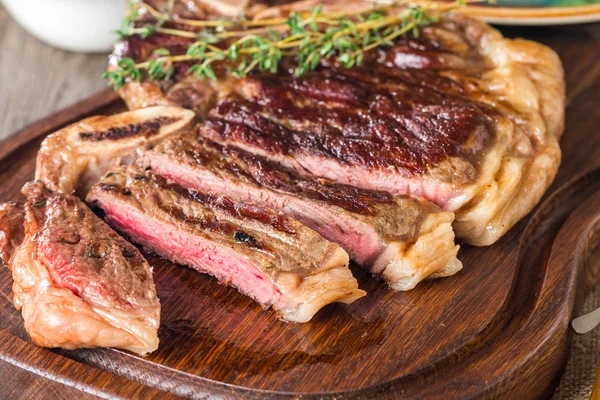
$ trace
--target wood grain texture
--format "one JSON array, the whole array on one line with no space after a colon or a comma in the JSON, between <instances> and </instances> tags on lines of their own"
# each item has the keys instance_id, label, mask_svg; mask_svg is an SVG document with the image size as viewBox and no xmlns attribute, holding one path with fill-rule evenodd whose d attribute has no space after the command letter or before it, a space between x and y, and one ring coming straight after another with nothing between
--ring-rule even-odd
<instances>
[{"instance_id":1,"label":"wood grain texture","mask_svg":"<svg viewBox=\"0 0 600 400\"><path fill-rule=\"evenodd\" d=\"M100 76L106 67L107 54L86 55L67 52L45 45L30 35L11 19L6 10L0 4L0 139L6 138L17 130L34 121L44 117L57 110L72 104L107 86Z\"/></svg>"},{"instance_id":2,"label":"wood grain texture","mask_svg":"<svg viewBox=\"0 0 600 400\"><path fill-rule=\"evenodd\" d=\"M576 273L593 249L600 199L587 200L600 188L600 172L578 179L573 178L600 167L600 114L597 110L597 95L600 91L600 25L554 29L504 30L508 34L528 37L547 43L559 52L567 69L568 100L566 135L561 143L565 156L557 181L536 213L519 224L497 244L488 248L465 248L460 255L466 269L455 277L424 284L411 293L394 293L355 268L361 286L370 295L353 306L330 306L308 325L283 324L230 288L215 285L214 280L154 258L158 291L163 303L163 327L160 332L161 349L146 360L116 350L44 351L29 344L18 313L7 303L0 308L0 352L5 360L31 370L12 380L30 382L31 393L43 398L57 395L40 387L57 388L57 384L40 385L31 377L32 371L66 383L62 398L72 393L74 381L85 383L78 388L91 396L153 397L168 393L199 398L210 396L260 398L268 392L254 392L214 383L219 380L235 385L304 393L344 390L337 398L413 397L417 398L491 396L526 398L549 394L557 383L566 355L570 339L566 326L574 306L597 279L599 271L592 268ZM23 131L0 147L0 201L17 197L20 186L33 175L33 159L39 145L36 135L43 135L90 112L100 104L109 103L96 112L109 113L124 107L108 91L75 108L58 114ZM4 270L0 274L0 293L10 294L10 279ZM579 298L575 292L577 278L581 279Z\"/></svg>"}]
</instances>

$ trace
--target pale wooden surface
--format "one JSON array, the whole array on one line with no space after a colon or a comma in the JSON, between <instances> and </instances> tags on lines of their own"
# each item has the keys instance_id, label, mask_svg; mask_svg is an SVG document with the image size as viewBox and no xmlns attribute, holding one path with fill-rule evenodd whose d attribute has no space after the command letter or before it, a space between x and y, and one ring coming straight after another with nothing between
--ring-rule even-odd
<instances>
[{"instance_id":1,"label":"pale wooden surface","mask_svg":"<svg viewBox=\"0 0 600 400\"><path fill-rule=\"evenodd\" d=\"M11 20L4 8L0 5L0 140L6 137L30 123L83 98L106 86L100 76L106 67L106 54L85 55L66 52L47 46L30 35ZM565 376L554 398L559 399L585 399L589 398L597 364L600 359L600 329L582 337L576 338ZM40 395L62 385L52 382L20 369L0 362L0 399L25 398L39 398ZM596 288L586 303L586 310L600 305L600 288ZM78 395L82 400L87 395Z\"/></svg>"},{"instance_id":2,"label":"pale wooden surface","mask_svg":"<svg viewBox=\"0 0 600 400\"><path fill-rule=\"evenodd\" d=\"M53 48L42 43L18 26L10 17L4 8L0 5L0 140L28 124L43 117L56 110L71 104L106 86L101 76L106 67L106 54L85 55L66 52Z\"/></svg>"}]
</instances>

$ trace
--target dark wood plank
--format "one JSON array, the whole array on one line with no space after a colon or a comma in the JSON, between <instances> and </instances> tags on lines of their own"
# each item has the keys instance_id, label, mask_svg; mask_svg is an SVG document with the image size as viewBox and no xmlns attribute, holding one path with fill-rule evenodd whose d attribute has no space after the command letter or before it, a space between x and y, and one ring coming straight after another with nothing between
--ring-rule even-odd
<instances>
[{"instance_id":1,"label":"dark wood plank","mask_svg":"<svg viewBox=\"0 0 600 400\"><path fill-rule=\"evenodd\" d=\"M541 205L496 244L486 248L463 247L460 256L466 268L455 277L425 283L409 293L394 293L355 267L360 286L370 294L364 300L348 306L335 305L327 308L308 324L283 324L231 288L216 285L213 279L156 258L150 258L163 307L160 350L145 359L124 352L104 349L69 351L51 351L35 348L29 343L18 314L11 306L0 307L0 359L92 394L153 397L167 393L189 397L261 398L276 391L276 397L339 398L431 398L443 393L448 399L487 396L529 398L549 395L557 383L567 354L569 343L568 321L583 293L599 280L600 270L580 269L598 241L600 210L600 166L600 114L597 110L597 95L600 91L599 25L566 28L566 33L541 28L505 30L510 35L532 37L550 45L560 53L567 71L568 99L566 130L561 145L564 152L563 163L556 182ZM55 115L48 121L30 127L0 147L0 200L15 199L22 184L33 176L35 154L43 135L89 113L109 114L125 107L106 92L77 108ZM8 296L12 287L8 272L0 271L0 292Z\"/></svg>"}]
</instances>

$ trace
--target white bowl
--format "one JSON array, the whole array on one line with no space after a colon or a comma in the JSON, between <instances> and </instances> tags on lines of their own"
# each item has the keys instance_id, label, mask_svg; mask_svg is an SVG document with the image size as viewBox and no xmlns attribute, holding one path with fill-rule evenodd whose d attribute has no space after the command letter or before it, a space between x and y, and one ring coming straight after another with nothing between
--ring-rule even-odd
<instances>
[{"instance_id":1,"label":"white bowl","mask_svg":"<svg viewBox=\"0 0 600 400\"><path fill-rule=\"evenodd\" d=\"M125 12L127 4L127 0L1 0L9 12L18 23L30 33L42 41L59 48L77 52L103 52L110 51L112 44L116 37L113 31L119 28Z\"/></svg>"}]
</instances>

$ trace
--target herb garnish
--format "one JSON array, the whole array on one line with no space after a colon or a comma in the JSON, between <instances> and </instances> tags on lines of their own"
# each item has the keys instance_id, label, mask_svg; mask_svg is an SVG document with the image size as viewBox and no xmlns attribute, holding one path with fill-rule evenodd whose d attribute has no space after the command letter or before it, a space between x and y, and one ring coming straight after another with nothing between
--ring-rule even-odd
<instances>
[{"instance_id":1,"label":"herb garnish","mask_svg":"<svg viewBox=\"0 0 600 400\"><path fill-rule=\"evenodd\" d=\"M392 46L394 40L408 32L417 38L422 28L439 21L441 15L465 4L460 0L455 4L427 3L423 5L409 5L403 1L396 1L388 5L350 16L339 14L325 14L320 6L309 12L290 14L288 18L231 21L227 20L209 21L178 19L171 18L172 2L168 13L162 13L142 1L130 3L129 10L122 27L117 33L121 38L137 35L144 39L157 33L193 39L185 54L171 55L167 49L161 48L154 51L154 59L138 63L130 58L123 58L119 60L115 69L103 75L116 90L129 81L143 81L143 70L151 80L169 80L175 71L173 63L191 60L194 64L189 68L189 73L200 79L217 79L212 64L223 61L228 63L230 72L240 79L253 70L277 72L283 57L292 57L296 62L293 68L296 76L301 76L317 68L322 59L333 58L345 68L360 66L363 62L365 53L380 46ZM206 28L198 33L184 30L164 27L166 22ZM139 27L135 26L141 10L150 14L157 22Z\"/></svg>"}]
</instances>

